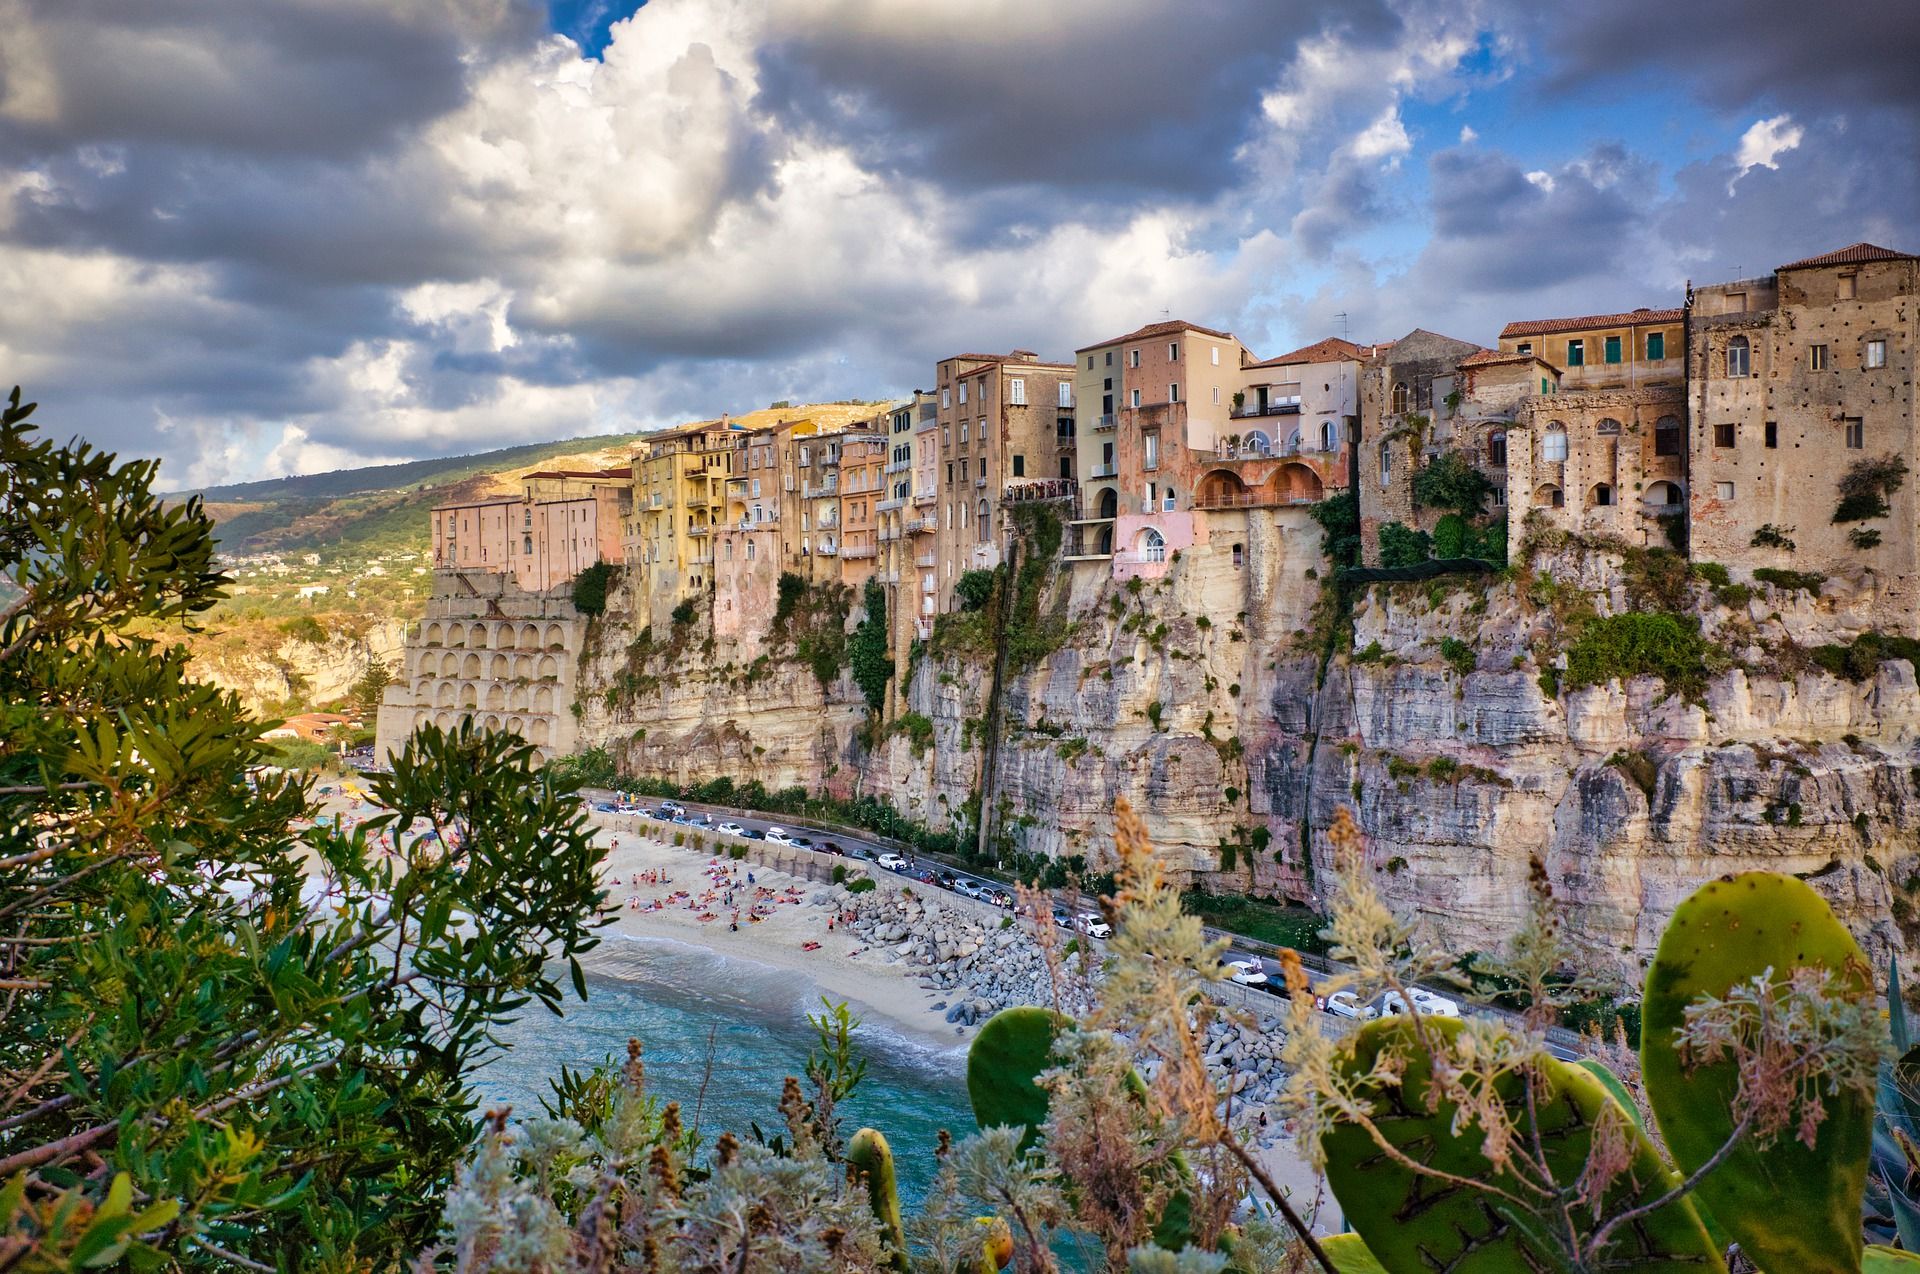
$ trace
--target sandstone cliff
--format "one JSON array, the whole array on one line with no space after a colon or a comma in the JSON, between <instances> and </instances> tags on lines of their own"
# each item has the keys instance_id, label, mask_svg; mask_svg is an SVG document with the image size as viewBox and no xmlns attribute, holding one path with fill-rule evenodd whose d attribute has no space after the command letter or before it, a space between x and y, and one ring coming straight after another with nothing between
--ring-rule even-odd
<instances>
[{"instance_id":1,"label":"sandstone cliff","mask_svg":"<svg viewBox=\"0 0 1920 1274\"><path fill-rule=\"evenodd\" d=\"M349 622L319 625L301 636L287 633L269 623L241 622L214 633L195 635L189 642L194 673L199 679L236 693L253 713L270 713L289 703L298 709L343 699L376 663L396 676L402 663L408 623L398 618L376 619L355 615Z\"/></svg>"}]
</instances>

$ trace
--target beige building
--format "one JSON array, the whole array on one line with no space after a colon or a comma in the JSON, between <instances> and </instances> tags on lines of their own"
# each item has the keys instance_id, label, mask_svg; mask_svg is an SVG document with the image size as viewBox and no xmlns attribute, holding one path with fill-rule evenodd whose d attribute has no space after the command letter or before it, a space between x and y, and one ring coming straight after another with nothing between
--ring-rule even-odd
<instances>
[{"instance_id":1,"label":"beige building","mask_svg":"<svg viewBox=\"0 0 1920 1274\"><path fill-rule=\"evenodd\" d=\"M842 434L839 449L839 526L839 581L853 589L857 598L878 568L880 515L877 506L887 496L886 473L889 413L878 418L871 429L852 430Z\"/></svg>"},{"instance_id":2,"label":"beige building","mask_svg":"<svg viewBox=\"0 0 1920 1274\"><path fill-rule=\"evenodd\" d=\"M1915 351L1920 342L1920 257L1861 243L1777 268L1770 276L1696 288L1689 297L1690 531L1692 555L1744 571L1771 565L1841 576L1873 587L1881 626L1905 633L1920 632L1919 483L1910 475L1898 489L1841 507L1841 481L1884 460L1917 466Z\"/></svg>"},{"instance_id":3,"label":"beige building","mask_svg":"<svg viewBox=\"0 0 1920 1274\"><path fill-rule=\"evenodd\" d=\"M646 451L633 459L634 499L623 551L636 615L658 632L665 632L672 623L672 612L687 600L703 607L714 581L714 537L725 517L726 483L735 455L738 430L725 420L703 422L648 436Z\"/></svg>"},{"instance_id":4,"label":"beige building","mask_svg":"<svg viewBox=\"0 0 1920 1274\"><path fill-rule=\"evenodd\" d=\"M523 478L521 495L442 504L429 511L432 544L430 559L433 569L510 575L521 589L539 593L571 581L579 572L600 561L619 563L622 559L622 528L631 506L631 469L622 468L590 471L536 471Z\"/></svg>"},{"instance_id":5,"label":"beige building","mask_svg":"<svg viewBox=\"0 0 1920 1274\"><path fill-rule=\"evenodd\" d=\"M1685 311L1680 308L1656 309L1642 308L1629 312L1605 315L1516 321L1504 327L1497 346L1501 352L1536 356L1560 371L1559 386L1562 391L1678 387L1685 382Z\"/></svg>"}]
</instances>

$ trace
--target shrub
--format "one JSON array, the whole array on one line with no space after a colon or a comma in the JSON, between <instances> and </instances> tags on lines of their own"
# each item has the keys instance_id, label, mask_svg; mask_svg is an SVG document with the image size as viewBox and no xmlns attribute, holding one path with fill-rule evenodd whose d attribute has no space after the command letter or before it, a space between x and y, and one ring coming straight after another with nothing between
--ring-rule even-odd
<instances>
[{"instance_id":1,"label":"shrub","mask_svg":"<svg viewBox=\"0 0 1920 1274\"><path fill-rule=\"evenodd\" d=\"M783 571L777 581L776 609L770 626L776 630L781 629L792 616L807 590L806 580L793 572Z\"/></svg>"},{"instance_id":2,"label":"shrub","mask_svg":"<svg viewBox=\"0 0 1920 1274\"><path fill-rule=\"evenodd\" d=\"M674 607L671 613L672 624L677 628L683 628L689 625L694 621L696 614L696 606L693 599L686 599Z\"/></svg>"},{"instance_id":3,"label":"shrub","mask_svg":"<svg viewBox=\"0 0 1920 1274\"><path fill-rule=\"evenodd\" d=\"M1334 567L1349 567L1357 564L1360 556L1361 539L1357 496L1353 491L1347 490L1331 496L1311 506L1308 512L1323 529L1323 552Z\"/></svg>"},{"instance_id":4,"label":"shrub","mask_svg":"<svg viewBox=\"0 0 1920 1274\"><path fill-rule=\"evenodd\" d=\"M1481 514L1486 499L1494 490L1493 483L1460 452L1446 452L1414 474L1412 482L1412 497L1416 507L1442 509L1469 516Z\"/></svg>"},{"instance_id":5,"label":"shrub","mask_svg":"<svg viewBox=\"0 0 1920 1274\"><path fill-rule=\"evenodd\" d=\"M1762 548L1775 548L1790 552L1796 549L1796 543L1791 537L1796 528L1769 523L1756 530L1750 540L1751 547Z\"/></svg>"},{"instance_id":6,"label":"shrub","mask_svg":"<svg viewBox=\"0 0 1920 1274\"><path fill-rule=\"evenodd\" d=\"M1650 800L1654 794L1657 786L1658 768L1654 760L1642 751L1624 751L1615 753L1609 759L1608 764L1620 769Z\"/></svg>"},{"instance_id":7,"label":"shrub","mask_svg":"<svg viewBox=\"0 0 1920 1274\"><path fill-rule=\"evenodd\" d=\"M1907 659L1920 669L1920 641L1902 636L1869 631L1862 634L1849 644L1830 644L1814 648L1808 653L1814 662L1828 672L1854 682L1864 681L1874 676L1883 661L1891 659Z\"/></svg>"},{"instance_id":8,"label":"shrub","mask_svg":"<svg viewBox=\"0 0 1920 1274\"><path fill-rule=\"evenodd\" d=\"M1858 521L1887 516L1891 511L1887 498L1902 487L1908 471L1907 461L1896 455L1890 454L1876 459L1856 461L1838 483L1840 499L1831 520L1836 524Z\"/></svg>"},{"instance_id":9,"label":"shrub","mask_svg":"<svg viewBox=\"0 0 1920 1274\"><path fill-rule=\"evenodd\" d=\"M744 860L748 854L748 848L743 845L735 845L728 848L729 857L734 860Z\"/></svg>"},{"instance_id":10,"label":"shrub","mask_svg":"<svg viewBox=\"0 0 1920 1274\"><path fill-rule=\"evenodd\" d=\"M314 617L302 615L282 621L277 626L282 633L297 640L311 644L324 644L329 640L330 635L326 627Z\"/></svg>"},{"instance_id":11,"label":"shrub","mask_svg":"<svg viewBox=\"0 0 1920 1274\"><path fill-rule=\"evenodd\" d=\"M1704 677L1704 661L1708 651L1696 619L1660 612L1632 612L1588 621L1567 653L1567 676L1570 689L1644 675L1659 676L1671 689L1696 688Z\"/></svg>"},{"instance_id":12,"label":"shrub","mask_svg":"<svg viewBox=\"0 0 1920 1274\"><path fill-rule=\"evenodd\" d=\"M858 894L870 892L877 888L876 882L871 877L861 877L847 884L846 889L849 894Z\"/></svg>"},{"instance_id":13,"label":"shrub","mask_svg":"<svg viewBox=\"0 0 1920 1274\"><path fill-rule=\"evenodd\" d=\"M1156 701L1149 704L1146 710L1146 714L1156 732L1165 728L1162 721L1164 706L1161 702Z\"/></svg>"},{"instance_id":14,"label":"shrub","mask_svg":"<svg viewBox=\"0 0 1920 1274\"><path fill-rule=\"evenodd\" d=\"M1439 650L1442 656L1458 675L1463 677L1473 672L1477 664L1477 654L1469 644L1456 638L1449 637L1442 640Z\"/></svg>"},{"instance_id":15,"label":"shrub","mask_svg":"<svg viewBox=\"0 0 1920 1274\"><path fill-rule=\"evenodd\" d=\"M1849 531L1848 539L1851 546L1859 550L1866 550L1878 547L1882 541L1882 534L1878 529L1868 528L1854 528Z\"/></svg>"},{"instance_id":16,"label":"shrub","mask_svg":"<svg viewBox=\"0 0 1920 1274\"><path fill-rule=\"evenodd\" d=\"M934 730L932 720L921 714L908 712L902 714L891 724L890 732L907 735L911 749L916 758L922 757L932 745Z\"/></svg>"},{"instance_id":17,"label":"shrub","mask_svg":"<svg viewBox=\"0 0 1920 1274\"><path fill-rule=\"evenodd\" d=\"M571 591L572 601L576 610L585 615L598 616L604 613L606 598L609 586L615 576L616 569L611 563L597 562L581 571L573 580Z\"/></svg>"},{"instance_id":18,"label":"shrub","mask_svg":"<svg viewBox=\"0 0 1920 1274\"><path fill-rule=\"evenodd\" d=\"M1431 541L1427 533L1411 529L1398 521L1382 524L1378 534L1381 565L1389 568L1411 566L1427 561L1431 556Z\"/></svg>"},{"instance_id":19,"label":"shrub","mask_svg":"<svg viewBox=\"0 0 1920 1274\"><path fill-rule=\"evenodd\" d=\"M863 597L866 614L848 642L847 653L852 674L870 708L877 712L885 702L886 688L894 673L894 663L889 652L885 590L876 580L870 579L866 584Z\"/></svg>"},{"instance_id":20,"label":"shrub","mask_svg":"<svg viewBox=\"0 0 1920 1274\"><path fill-rule=\"evenodd\" d=\"M1786 590L1817 593L1826 580L1826 575L1816 572L1805 572L1762 567L1753 571L1754 579Z\"/></svg>"},{"instance_id":21,"label":"shrub","mask_svg":"<svg viewBox=\"0 0 1920 1274\"><path fill-rule=\"evenodd\" d=\"M1397 756L1392 756L1387 759L1386 766L1388 775L1396 780L1411 778L1422 773L1422 766L1415 762L1406 760Z\"/></svg>"},{"instance_id":22,"label":"shrub","mask_svg":"<svg viewBox=\"0 0 1920 1274\"><path fill-rule=\"evenodd\" d=\"M1427 777L1436 781L1452 781L1461 775L1462 767L1456 759L1446 756L1435 756L1429 760L1425 768Z\"/></svg>"},{"instance_id":23,"label":"shrub","mask_svg":"<svg viewBox=\"0 0 1920 1274\"><path fill-rule=\"evenodd\" d=\"M990 569L973 569L964 572L955 580L954 587L955 596L963 611L979 611L984 609L991 598L997 577L997 571Z\"/></svg>"},{"instance_id":24,"label":"shrub","mask_svg":"<svg viewBox=\"0 0 1920 1274\"><path fill-rule=\"evenodd\" d=\"M1709 586L1717 589L1729 586L1731 581L1727 567L1719 563L1704 561L1698 561L1690 564L1688 572L1692 577L1706 582Z\"/></svg>"}]
</instances>

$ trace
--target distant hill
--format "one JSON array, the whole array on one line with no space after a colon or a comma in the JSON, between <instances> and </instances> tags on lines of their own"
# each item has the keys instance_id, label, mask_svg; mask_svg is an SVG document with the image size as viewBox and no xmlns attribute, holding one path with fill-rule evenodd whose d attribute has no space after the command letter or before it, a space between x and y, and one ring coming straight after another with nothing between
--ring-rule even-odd
<instances>
[{"instance_id":1,"label":"distant hill","mask_svg":"<svg viewBox=\"0 0 1920 1274\"><path fill-rule=\"evenodd\" d=\"M634 432L518 446L464 456L407 462L204 488L177 493L178 497L200 494L215 520L223 551L233 555L318 552L328 557L365 560L396 551L421 551L428 545L427 508L449 500L516 491L520 475L539 467L608 468L626 463L645 434ZM768 408L730 418L750 429L780 419L811 418L830 429L877 414L885 403L836 403Z\"/></svg>"}]
</instances>

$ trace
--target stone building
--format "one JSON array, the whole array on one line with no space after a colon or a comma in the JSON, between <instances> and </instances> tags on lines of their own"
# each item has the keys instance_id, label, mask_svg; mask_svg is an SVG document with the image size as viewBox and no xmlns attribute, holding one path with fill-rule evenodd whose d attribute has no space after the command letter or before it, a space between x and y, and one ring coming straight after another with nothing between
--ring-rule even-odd
<instances>
[{"instance_id":1,"label":"stone building","mask_svg":"<svg viewBox=\"0 0 1920 1274\"><path fill-rule=\"evenodd\" d=\"M884 471L888 454L887 414L882 416L868 429L851 430L841 435L839 454L840 496L839 580L859 594L877 569L879 516L877 506L888 494Z\"/></svg>"},{"instance_id":2,"label":"stone building","mask_svg":"<svg viewBox=\"0 0 1920 1274\"><path fill-rule=\"evenodd\" d=\"M1870 592L1875 622L1892 631L1920 633L1919 484L1911 477L1875 504L1841 510L1840 483L1859 467L1885 461L1920 467L1915 434L1915 350L1920 341L1920 257L1860 242L1838 250L1778 267L1770 276L1696 288L1689 296L1690 536L1693 555L1746 573L1762 565L1821 572ZM1835 523L1836 513L1869 515Z\"/></svg>"},{"instance_id":3,"label":"stone building","mask_svg":"<svg viewBox=\"0 0 1920 1274\"><path fill-rule=\"evenodd\" d=\"M1009 486L1058 475L1063 418L1071 422L1071 366L1043 361L1031 351L1017 350L1005 355L963 354L937 364L939 459L935 468L937 529L934 534L935 611L952 609L954 581L967 570L992 568L1000 564L1006 537L1000 495Z\"/></svg>"},{"instance_id":4,"label":"stone building","mask_svg":"<svg viewBox=\"0 0 1920 1274\"><path fill-rule=\"evenodd\" d=\"M1685 390L1680 385L1655 388L1595 390L1530 397L1519 410L1505 442L1510 542L1517 545L1534 526L1551 527L1581 534L1613 537L1640 547L1683 547L1686 474L1684 447Z\"/></svg>"},{"instance_id":5,"label":"stone building","mask_svg":"<svg viewBox=\"0 0 1920 1274\"><path fill-rule=\"evenodd\" d=\"M1464 396L1461 363L1482 351L1478 345L1417 328L1398 341L1376 346L1362 373L1357 492L1364 564L1371 566L1380 564L1379 528L1393 522L1413 529L1436 520L1434 513L1415 509L1411 482L1417 469L1451 447Z\"/></svg>"},{"instance_id":6,"label":"stone building","mask_svg":"<svg viewBox=\"0 0 1920 1274\"><path fill-rule=\"evenodd\" d=\"M436 570L425 616L406 644L401 674L385 689L376 725L376 756L398 752L416 727L430 723L449 729L468 719L478 726L514 733L537 748L542 759L569 753L577 747L577 720L572 711L587 620L573 607L570 588L564 584L545 590L523 590L510 574Z\"/></svg>"},{"instance_id":7,"label":"stone building","mask_svg":"<svg viewBox=\"0 0 1920 1274\"><path fill-rule=\"evenodd\" d=\"M1564 392L1592 389L1637 389L1681 386L1685 378L1685 311L1680 308L1655 309L1640 308L1630 312L1602 315L1516 321L1505 326L1497 344L1502 353L1533 355L1559 371L1559 388Z\"/></svg>"},{"instance_id":8,"label":"stone building","mask_svg":"<svg viewBox=\"0 0 1920 1274\"><path fill-rule=\"evenodd\" d=\"M590 471L536 471L523 478L521 495L446 503L430 509L431 564L434 569L511 574L521 589L543 591L571 580L584 568L601 561L620 563L622 556L622 528L631 506L631 469L622 468Z\"/></svg>"}]
</instances>

